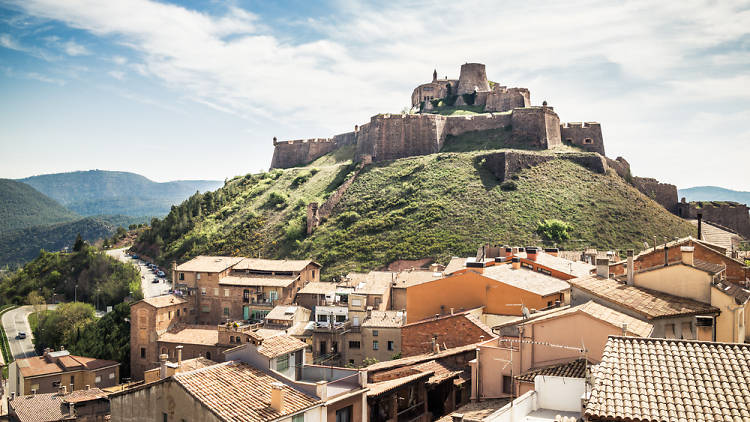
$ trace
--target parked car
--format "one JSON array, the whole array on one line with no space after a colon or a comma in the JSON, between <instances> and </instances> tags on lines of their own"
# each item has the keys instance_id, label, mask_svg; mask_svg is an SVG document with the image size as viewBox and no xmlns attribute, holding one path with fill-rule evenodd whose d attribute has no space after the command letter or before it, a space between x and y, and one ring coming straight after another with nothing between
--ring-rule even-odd
<instances>
[{"instance_id":1,"label":"parked car","mask_svg":"<svg viewBox=\"0 0 750 422\"><path fill-rule=\"evenodd\" d=\"M155 277L152 281L152 283L159 283L160 281L160 279L156 278Z\"/></svg>"},{"instance_id":2,"label":"parked car","mask_svg":"<svg viewBox=\"0 0 750 422\"><path fill-rule=\"evenodd\" d=\"M138 258L139 260L139 256L137 254L133 254L132 257L132 258L137 260Z\"/></svg>"},{"instance_id":3,"label":"parked car","mask_svg":"<svg viewBox=\"0 0 750 422\"><path fill-rule=\"evenodd\" d=\"M160 277L165 277L165 273L163 271L160 270L157 272L157 276Z\"/></svg>"},{"instance_id":4,"label":"parked car","mask_svg":"<svg viewBox=\"0 0 750 422\"><path fill-rule=\"evenodd\" d=\"M18 332L17 337L19 339L25 339L26 337L26 333L24 332Z\"/></svg>"}]
</instances>

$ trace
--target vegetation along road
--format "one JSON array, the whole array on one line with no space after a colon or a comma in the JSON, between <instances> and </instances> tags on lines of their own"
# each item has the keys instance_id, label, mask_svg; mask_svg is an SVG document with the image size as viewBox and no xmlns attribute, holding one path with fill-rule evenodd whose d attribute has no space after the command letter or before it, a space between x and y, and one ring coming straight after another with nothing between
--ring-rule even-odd
<instances>
[{"instance_id":1,"label":"vegetation along road","mask_svg":"<svg viewBox=\"0 0 750 422\"><path fill-rule=\"evenodd\" d=\"M127 248L120 248L107 251L107 254L123 262L127 262L137 266L141 274L141 288L144 298L159 296L168 293L171 286L167 278L158 278L151 270L144 261L133 259L125 253Z\"/></svg>"}]
</instances>

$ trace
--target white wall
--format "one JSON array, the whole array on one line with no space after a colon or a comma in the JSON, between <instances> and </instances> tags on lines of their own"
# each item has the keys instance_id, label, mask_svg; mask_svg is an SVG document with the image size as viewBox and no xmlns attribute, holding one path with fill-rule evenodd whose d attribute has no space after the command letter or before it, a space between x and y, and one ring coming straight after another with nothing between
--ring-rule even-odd
<instances>
[{"instance_id":1,"label":"white wall","mask_svg":"<svg viewBox=\"0 0 750 422\"><path fill-rule=\"evenodd\" d=\"M537 409L538 409L537 400L538 395L536 391L530 391L513 400L513 406L509 404L491 414L485 418L485 422L515 422L524 420L527 415Z\"/></svg>"},{"instance_id":2,"label":"white wall","mask_svg":"<svg viewBox=\"0 0 750 422\"><path fill-rule=\"evenodd\" d=\"M537 402L539 408L569 412L581 412L581 398L585 391L585 380L582 378L574 378L539 375L535 377L535 390L538 394Z\"/></svg>"}]
</instances>

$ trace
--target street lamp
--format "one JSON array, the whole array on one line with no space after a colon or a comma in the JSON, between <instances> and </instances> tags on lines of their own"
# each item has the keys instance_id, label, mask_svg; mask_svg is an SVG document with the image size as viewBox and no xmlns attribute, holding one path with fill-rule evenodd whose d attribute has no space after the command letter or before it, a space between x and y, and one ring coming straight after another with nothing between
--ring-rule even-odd
<instances>
[{"instance_id":1,"label":"street lamp","mask_svg":"<svg viewBox=\"0 0 750 422\"><path fill-rule=\"evenodd\" d=\"M78 285L76 283L74 291L74 302L77 302L77 289Z\"/></svg>"}]
</instances>

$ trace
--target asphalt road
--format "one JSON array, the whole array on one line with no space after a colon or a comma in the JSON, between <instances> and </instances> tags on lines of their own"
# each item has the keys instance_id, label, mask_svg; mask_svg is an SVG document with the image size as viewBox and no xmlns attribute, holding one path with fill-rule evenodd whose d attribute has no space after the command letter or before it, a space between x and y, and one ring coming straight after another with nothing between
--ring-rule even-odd
<instances>
[{"instance_id":1,"label":"asphalt road","mask_svg":"<svg viewBox=\"0 0 750 422\"><path fill-rule=\"evenodd\" d=\"M125 254L126 248L107 250L107 254L121 261L130 263L138 267L142 275L141 284L142 291L145 298L159 296L169 293L168 292L171 287L171 283L166 278L158 279L154 273L149 269L144 261L132 259L132 258ZM155 284L154 280L159 280Z\"/></svg>"},{"instance_id":2,"label":"asphalt road","mask_svg":"<svg viewBox=\"0 0 750 422\"><path fill-rule=\"evenodd\" d=\"M32 340L31 330L28 323L28 317L33 311L33 306L27 305L6 312L2 317L2 324L8 338L11 352L15 359L30 357L36 356ZM26 339L17 339L18 332L26 332ZM56 305L47 305L47 309L53 310Z\"/></svg>"}]
</instances>

